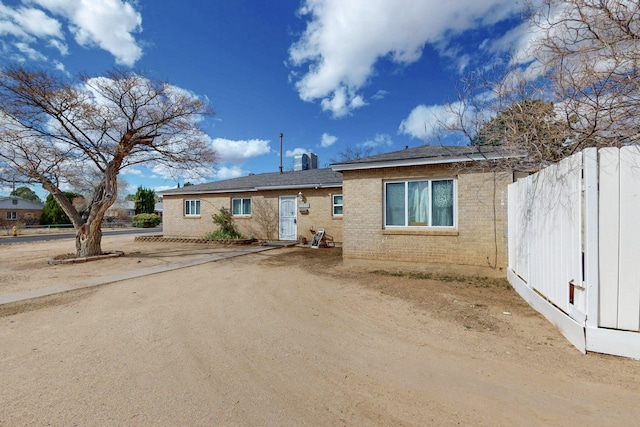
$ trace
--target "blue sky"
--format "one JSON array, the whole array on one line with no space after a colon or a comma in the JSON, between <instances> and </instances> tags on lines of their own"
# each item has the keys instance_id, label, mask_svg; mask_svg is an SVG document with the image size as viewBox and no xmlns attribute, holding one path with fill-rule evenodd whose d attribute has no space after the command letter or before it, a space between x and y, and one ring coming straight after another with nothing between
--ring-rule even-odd
<instances>
[{"instance_id":1,"label":"blue sky","mask_svg":"<svg viewBox=\"0 0 640 427\"><path fill-rule=\"evenodd\" d=\"M345 146L373 147L373 153L393 151L433 142L429 126L447 101L456 101L455 85L465 73L490 65L497 57L516 51L525 39L518 2L507 0L281 0L270 2L254 0L191 0L183 3L172 0L0 0L0 66L14 61L29 66L57 69L71 76L83 72L98 75L117 65L143 71L149 77L162 79L208 99L216 114L203 124L220 158L202 182L279 170L279 133L284 133L284 170L292 169L294 152L307 150L318 154L319 166L327 166ZM123 170L122 177L130 186L122 193L132 193L139 184L159 191L179 184L162 170L137 167ZM0 188L0 195L11 190Z\"/></svg>"}]
</instances>

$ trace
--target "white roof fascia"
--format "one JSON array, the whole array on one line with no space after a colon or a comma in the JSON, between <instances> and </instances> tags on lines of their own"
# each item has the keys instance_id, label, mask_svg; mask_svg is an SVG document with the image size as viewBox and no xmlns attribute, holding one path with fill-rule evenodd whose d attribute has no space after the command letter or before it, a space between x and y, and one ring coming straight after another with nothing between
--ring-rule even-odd
<instances>
[{"instance_id":1,"label":"white roof fascia","mask_svg":"<svg viewBox=\"0 0 640 427\"><path fill-rule=\"evenodd\" d=\"M250 192L254 192L258 189L251 187L253 188L235 189L211 190L184 191L178 192L166 193L160 192L158 193L164 196L190 195L207 194L220 194L229 193Z\"/></svg>"},{"instance_id":2,"label":"white roof fascia","mask_svg":"<svg viewBox=\"0 0 640 427\"><path fill-rule=\"evenodd\" d=\"M356 163L332 166L332 170L336 171L368 169L385 168L407 166L412 166L431 165L453 163L473 161L492 160L507 158L507 156L497 155L482 155L474 154L474 155L433 159L425 158L409 159L386 161L367 163Z\"/></svg>"},{"instance_id":3,"label":"white roof fascia","mask_svg":"<svg viewBox=\"0 0 640 427\"><path fill-rule=\"evenodd\" d=\"M327 188L340 188L343 186L339 184L305 184L303 185L296 185L276 186L256 187L256 191L275 190L281 190L300 189L304 189Z\"/></svg>"}]
</instances>

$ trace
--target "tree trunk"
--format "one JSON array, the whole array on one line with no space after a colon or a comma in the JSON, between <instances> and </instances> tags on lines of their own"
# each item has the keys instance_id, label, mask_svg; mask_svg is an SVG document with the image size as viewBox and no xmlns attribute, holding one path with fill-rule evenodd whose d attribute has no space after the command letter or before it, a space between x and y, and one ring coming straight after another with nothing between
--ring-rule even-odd
<instances>
[{"instance_id":1,"label":"tree trunk","mask_svg":"<svg viewBox=\"0 0 640 427\"><path fill-rule=\"evenodd\" d=\"M101 245L102 231L100 222L92 221L83 225L77 230L76 237L76 256L79 257L96 256L102 254Z\"/></svg>"}]
</instances>

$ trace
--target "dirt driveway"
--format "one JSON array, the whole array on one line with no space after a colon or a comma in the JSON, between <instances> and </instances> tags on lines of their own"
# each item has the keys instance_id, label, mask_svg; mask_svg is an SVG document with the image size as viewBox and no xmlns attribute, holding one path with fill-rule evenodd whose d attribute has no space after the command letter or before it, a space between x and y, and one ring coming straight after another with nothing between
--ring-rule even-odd
<instances>
[{"instance_id":1,"label":"dirt driveway","mask_svg":"<svg viewBox=\"0 0 640 427\"><path fill-rule=\"evenodd\" d=\"M640 417L640 362L595 354L581 355L555 329L520 300L504 281L431 275L427 272L347 267L341 263L340 249L284 248L158 274L47 298L18 310L0 309L0 426L29 425L124 425L263 426L554 425L635 425ZM130 268L171 261L172 257L194 256L190 245L134 242L131 236L105 238L104 250L125 250L127 257L70 266L47 266L45 258L70 250L68 242L0 246L0 294Z\"/></svg>"}]
</instances>

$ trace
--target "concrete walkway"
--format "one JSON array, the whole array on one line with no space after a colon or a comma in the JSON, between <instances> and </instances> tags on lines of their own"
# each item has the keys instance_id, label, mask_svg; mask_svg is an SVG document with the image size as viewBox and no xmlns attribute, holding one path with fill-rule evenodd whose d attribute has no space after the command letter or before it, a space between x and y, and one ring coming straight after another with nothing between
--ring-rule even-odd
<instances>
[{"instance_id":1,"label":"concrete walkway","mask_svg":"<svg viewBox=\"0 0 640 427\"><path fill-rule=\"evenodd\" d=\"M196 256L192 258L176 262L113 274L106 276L94 278L66 284L62 284L4 295L0 295L0 306L8 304L16 303L76 290L90 288L116 282L189 267L222 260L249 254L256 253L272 249L280 248L283 246L253 246L227 252L222 252L205 255Z\"/></svg>"}]
</instances>

